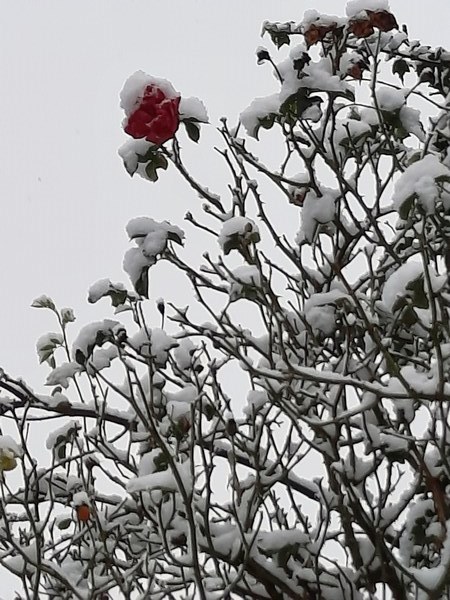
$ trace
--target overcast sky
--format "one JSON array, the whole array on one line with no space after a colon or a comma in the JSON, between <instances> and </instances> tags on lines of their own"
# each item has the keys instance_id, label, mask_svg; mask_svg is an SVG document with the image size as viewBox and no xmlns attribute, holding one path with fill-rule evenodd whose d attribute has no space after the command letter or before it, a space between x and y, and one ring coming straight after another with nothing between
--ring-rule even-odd
<instances>
[{"instance_id":1,"label":"overcast sky","mask_svg":"<svg viewBox=\"0 0 450 600\"><path fill-rule=\"evenodd\" d=\"M123 141L118 95L125 79L138 68L153 75L165 77L184 95L201 97L208 109L212 126L225 114L233 121L255 96L272 93L276 85L266 66L257 67L254 52L257 45L271 43L259 38L263 20L300 20L306 8L344 15L345 1L319 0L306 4L297 0L175 0L160 2L153 0L3 0L0 24L0 188L3 208L0 223L0 260L2 276L0 366L37 384L45 379L47 367L38 368L34 347L38 336L56 327L48 314L29 308L32 299L44 293L53 297L59 306L74 306L80 326L89 321L110 316L108 305L88 306L86 300L88 285L103 277L127 281L121 269L123 253L128 247L124 227L130 218L143 214L183 226L184 212L197 209L195 196L187 190L173 171L164 175L156 186L139 179L129 179L116 152ZM450 4L443 0L391 0L391 7L400 22L408 22L410 36L432 45L447 45ZM201 148L189 149L199 179L220 191L225 185L208 149L215 140L212 127ZM154 289L155 297L163 291Z\"/></svg>"}]
</instances>

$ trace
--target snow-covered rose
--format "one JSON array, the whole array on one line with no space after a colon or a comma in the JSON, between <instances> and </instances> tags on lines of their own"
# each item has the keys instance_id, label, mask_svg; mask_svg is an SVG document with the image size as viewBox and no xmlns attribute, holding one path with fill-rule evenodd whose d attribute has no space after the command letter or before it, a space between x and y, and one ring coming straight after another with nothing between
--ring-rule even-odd
<instances>
[{"instance_id":1,"label":"snow-covered rose","mask_svg":"<svg viewBox=\"0 0 450 600\"><path fill-rule=\"evenodd\" d=\"M180 96L171 98L167 96L163 89L154 84L151 84L146 86L142 97L138 98L135 106L128 118L124 128L126 133L136 139L145 139L155 144L161 144L172 138L177 130L180 122L179 112Z\"/></svg>"}]
</instances>

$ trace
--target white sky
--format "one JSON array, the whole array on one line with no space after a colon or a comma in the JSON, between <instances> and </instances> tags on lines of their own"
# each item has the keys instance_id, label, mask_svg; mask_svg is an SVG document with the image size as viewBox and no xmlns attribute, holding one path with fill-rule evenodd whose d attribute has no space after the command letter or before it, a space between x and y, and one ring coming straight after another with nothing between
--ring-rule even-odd
<instances>
[{"instance_id":1,"label":"white sky","mask_svg":"<svg viewBox=\"0 0 450 600\"><path fill-rule=\"evenodd\" d=\"M185 210L199 211L199 203L172 170L155 186L138 178L129 179L116 152L123 140L118 95L125 79L137 69L169 79L182 94L199 96L207 106L213 126L223 114L233 122L254 97L276 91L268 66L256 66L254 51L259 44L271 46L269 39L259 39L262 20L300 20L305 9L312 7L323 12L345 14L345 1L317 0L308 4L294 0L175 0L160 2L153 0L9 0L2 1L0 27L0 189L3 209L0 224L0 269L2 274L0 366L37 384L45 379L47 367L38 368L34 348L37 337L55 327L49 314L29 308L31 301L42 293L52 296L59 306L73 306L78 317L78 325L111 315L105 303L89 307L85 300L89 285L104 276L128 282L121 268L123 253L128 247L124 226L131 217L143 215L170 220L182 227ZM411 37L433 45L446 45L450 6L445 0L391 0L391 7L400 22L408 22ZM198 178L215 189L225 186L212 160L209 146L219 142L211 127L199 149L190 149ZM153 289L155 296L161 295L161 289Z\"/></svg>"}]
</instances>

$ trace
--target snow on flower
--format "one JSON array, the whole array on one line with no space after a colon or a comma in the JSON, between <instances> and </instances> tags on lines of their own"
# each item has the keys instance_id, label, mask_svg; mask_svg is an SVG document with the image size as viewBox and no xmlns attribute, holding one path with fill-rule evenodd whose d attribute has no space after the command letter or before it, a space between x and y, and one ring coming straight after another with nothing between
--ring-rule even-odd
<instances>
[{"instance_id":1,"label":"snow on flower","mask_svg":"<svg viewBox=\"0 0 450 600\"><path fill-rule=\"evenodd\" d=\"M174 136L178 128L180 120L179 114L180 96L167 80L152 77L139 70L127 80L121 93L121 106L126 114L124 129L127 134L137 139L144 138L148 141L158 145L162 144Z\"/></svg>"}]
</instances>

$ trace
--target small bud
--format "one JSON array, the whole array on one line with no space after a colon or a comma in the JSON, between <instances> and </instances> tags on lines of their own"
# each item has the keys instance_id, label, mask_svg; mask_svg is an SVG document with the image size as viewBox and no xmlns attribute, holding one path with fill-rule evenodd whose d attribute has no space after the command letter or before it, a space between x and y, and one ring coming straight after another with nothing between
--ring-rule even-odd
<instances>
[{"instance_id":1,"label":"small bud","mask_svg":"<svg viewBox=\"0 0 450 600\"><path fill-rule=\"evenodd\" d=\"M228 435L233 436L237 433L237 426L236 422L234 418L230 418L226 423L226 433L227 431Z\"/></svg>"},{"instance_id":2,"label":"small bud","mask_svg":"<svg viewBox=\"0 0 450 600\"><path fill-rule=\"evenodd\" d=\"M268 60L270 60L270 55L268 51L268 50L263 47L259 47L256 52L257 60L257 64L259 65Z\"/></svg>"},{"instance_id":3,"label":"small bud","mask_svg":"<svg viewBox=\"0 0 450 600\"><path fill-rule=\"evenodd\" d=\"M163 298L158 298L156 301L156 305L158 310L163 317L165 313L165 303Z\"/></svg>"},{"instance_id":4,"label":"small bud","mask_svg":"<svg viewBox=\"0 0 450 600\"><path fill-rule=\"evenodd\" d=\"M90 507L86 504L82 504L76 507L76 511L77 517L80 522L86 522L90 519L91 515Z\"/></svg>"}]
</instances>

